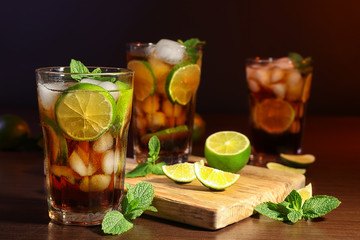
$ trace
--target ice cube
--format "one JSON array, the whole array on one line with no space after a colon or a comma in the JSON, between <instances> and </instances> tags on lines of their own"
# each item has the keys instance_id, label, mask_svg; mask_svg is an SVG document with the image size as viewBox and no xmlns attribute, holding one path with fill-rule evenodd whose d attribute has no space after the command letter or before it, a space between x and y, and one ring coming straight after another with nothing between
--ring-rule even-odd
<instances>
[{"instance_id":1,"label":"ice cube","mask_svg":"<svg viewBox=\"0 0 360 240\"><path fill-rule=\"evenodd\" d=\"M162 39L156 44L155 51L156 56L165 62L173 65L176 64L180 63L184 59L185 55L185 46L175 41L170 40L166 39Z\"/></svg>"},{"instance_id":2,"label":"ice cube","mask_svg":"<svg viewBox=\"0 0 360 240\"><path fill-rule=\"evenodd\" d=\"M271 76L271 82L274 83L279 81L283 79L282 78L284 77L284 71L281 69L274 69Z\"/></svg>"},{"instance_id":3,"label":"ice cube","mask_svg":"<svg viewBox=\"0 0 360 240\"><path fill-rule=\"evenodd\" d=\"M98 80L87 78L83 78L85 79L81 79L80 83L87 83L95 85L100 85L102 82Z\"/></svg>"},{"instance_id":4,"label":"ice cube","mask_svg":"<svg viewBox=\"0 0 360 240\"><path fill-rule=\"evenodd\" d=\"M98 139L97 139L93 145L93 150L101 153L106 151L110 149L113 145L113 138L112 136L109 132L103 135Z\"/></svg>"},{"instance_id":5,"label":"ice cube","mask_svg":"<svg viewBox=\"0 0 360 240\"><path fill-rule=\"evenodd\" d=\"M89 176L93 174L96 170L92 165L93 164L89 164L87 167L84 162L77 153L76 151L73 151L69 158L69 164L72 169L81 176Z\"/></svg>"},{"instance_id":6,"label":"ice cube","mask_svg":"<svg viewBox=\"0 0 360 240\"><path fill-rule=\"evenodd\" d=\"M282 69L293 69L294 67L294 66L290 58L286 57L282 57L284 58L281 58L274 60L272 64L274 65L272 66Z\"/></svg>"},{"instance_id":7,"label":"ice cube","mask_svg":"<svg viewBox=\"0 0 360 240\"><path fill-rule=\"evenodd\" d=\"M146 119L148 123L148 125L151 129L155 131L162 127L166 125L166 115L162 112L154 112L156 113L148 114L146 115Z\"/></svg>"},{"instance_id":8,"label":"ice cube","mask_svg":"<svg viewBox=\"0 0 360 240\"><path fill-rule=\"evenodd\" d=\"M158 95L152 95L154 96L150 96L147 98L141 103L142 109L145 113L153 113L158 111L160 107L160 99Z\"/></svg>"},{"instance_id":9,"label":"ice cube","mask_svg":"<svg viewBox=\"0 0 360 240\"><path fill-rule=\"evenodd\" d=\"M119 91L119 87L115 84L111 82L107 81L106 81L99 83L99 86L104 88L105 90L109 91L109 92L113 97L115 101L117 101L119 97L120 93Z\"/></svg>"},{"instance_id":10,"label":"ice cube","mask_svg":"<svg viewBox=\"0 0 360 240\"><path fill-rule=\"evenodd\" d=\"M109 185L111 180L111 176L102 174L98 174L91 177L87 177L83 178L81 182L79 187L81 191L85 192L89 192L89 191L93 192L97 192L104 191Z\"/></svg>"},{"instance_id":11,"label":"ice cube","mask_svg":"<svg viewBox=\"0 0 360 240\"><path fill-rule=\"evenodd\" d=\"M248 79L248 86L251 92L258 92L260 89L260 87L258 83L256 83L258 82L252 79Z\"/></svg>"},{"instance_id":12,"label":"ice cube","mask_svg":"<svg viewBox=\"0 0 360 240\"><path fill-rule=\"evenodd\" d=\"M295 101L301 98L302 91L303 87L303 80L301 75L299 71L295 70L297 71L291 71L287 77L287 89L286 98L291 101Z\"/></svg>"},{"instance_id":13,"label":"ice cube","mask_svg":"<svg viewBox=\"0 0 360 240\"><path fill-rule=\"evenodd\" d=\"M102 169L105 174L109 174L109 175L113 173L114 169L115 155L114 151L110 150L108 152L107 150L103 157L102 162Z\"/></svg>"},{"instance_id":14,"label":"ice cube","mask_svg":"<svg viewBox=\"0 0 360 240\"><path fill-rule=\"evenodd\" d=\"M278 98L284 99L286 91L286 87L285 84L281 83L276 83L278 84L273 84L271 85L271 89L272 89L274 93L277 97Z\"/></svg>"},{"instance_id":15,"label":"ice cube","mask_svg":"<svg viewBox=\"0 0 360 240\"><path fill-rule=\"evenodd\" d=\"M52 106L54 106L55 103L58 98L62 93L62 91L66 89L70 86L72 85L72 83L62 82L53 82L55 83L50 83L38 84L38 93L41 104L45 110L50 110Z\"/></svg>"},{"instance_id":16,"label":"ice cube","mask_svg":"<svg viewBox=\"0 0 360 240\"><path fill-rule=\"evenodd\" d=\"M267 86L270 84L270 71L266 69L257 69L254 73L254 78L256 78L261 85L266 87Z\"/></svg>"}]
</instances>

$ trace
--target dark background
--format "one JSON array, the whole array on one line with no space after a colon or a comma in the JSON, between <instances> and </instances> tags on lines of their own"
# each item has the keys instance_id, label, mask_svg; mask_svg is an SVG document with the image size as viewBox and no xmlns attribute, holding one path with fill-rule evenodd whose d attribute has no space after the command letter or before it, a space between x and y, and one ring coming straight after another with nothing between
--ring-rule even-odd
<instances>
[{"instance_id":1,"label":"dark background","mask_svg":"<svg viewBox=\"0 0 360 240\"><path fill-rule=\"evenodd\" d=\"M343 0L267 1L246 0L230 1L153 1L147 0L129 1L79 1L69 0L55 1L47 0L29 1L22 0L3 2L0 12L1 32L1 83L0 108L37 108L37 101L34 69L41 67L60 65L68 65L71 58L79 59L87 65L118 66L125 67L125 43L131 41L156 42L162 38L185 40L194 36L206 41L201 82L198 92L197 112L202 113L247 113L248 107L244 68L245 58L255 56L269 56L278 57L285 56L290 51L295 51L314 59L314 74L309 109L309 114L320 115L359 115L360 111L359 47L360 41L360 1Z\"/></svg>"}]
</instances>

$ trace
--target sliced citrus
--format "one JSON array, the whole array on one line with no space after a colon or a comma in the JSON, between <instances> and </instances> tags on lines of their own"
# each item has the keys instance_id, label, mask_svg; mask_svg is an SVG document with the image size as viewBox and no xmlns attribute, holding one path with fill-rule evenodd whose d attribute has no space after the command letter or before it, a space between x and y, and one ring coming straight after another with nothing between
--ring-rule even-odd
<instances>
[{"instance_id":1,"label":"sliced citrus","mask_svg":"<svg viewBox=\"0 0 360 240\"><path fill-rule=\"evenodd\" d=\"M306 167L314 162L315 162L315 156L310 154L298 155L285 154L281 153L280 156L284 163L289 166L294 167Z\"/></svg>"},{"instance_id":2,"label":"sliced citrus","mask_svg":"<svg viewBox=\"0 0 360 240\"><path fill-rule=\"evenodd\" d=\"M160 59L155 57L150 57L148 60L149 63L156 79L156 92L160 93L165 95L166 93L165 89L166 81L168 75L172 68L172 66L171 65L166 63Z\"/></svg>"},{"instance_id":3,"label":"sliced citrus","mask_svg":"<svg viewBox=\"0 0 360 240\"><path fill-rule=\"evenodd\" d=\"M287 130L291 125L295 117L295 112L291 105L287 102L283 100L279 99L273 99L269 98L256 105L254 115L255 123L267 132L272 134L276 134L281 133Z\"/></svg>"},{"instance_id":4,"label":"sliced citrus","mask_svg":"<svg viewBox=\"0 0 360 240\"><path fill-rule=\"evenodd\" d=\"M141 101L145 100L148 96L153 95L155 91L156 81L155 77L150 66L148 62L144 61L137 60L133 60L129 62L128 61L127 67L135 72L134 75L134 91L136 99L137 99Z\"/></svg>"},{"instance_id":5,"label":"sliced citrus","mask_svg":"<svg viewBox=\"0 0 360 240\"><path fill-rule=\"evenodd\" d=\"M188 128L186 125L183 125L172 128L168 128L157 132L147 134L141 137L141 140L145 145L153 135L158 137L160 141L174 140L179 139L183 139L188 133Z\"/></svg>"},{"instance_id":6,"label":"sliced citrus","mask_svg":"<svg viewBox=\"0 0 360 240\"><path fill-rule=\"evenodd\" d=\"M186 105L191 99L195 94L198 88L200 81L200 73L201 71L198 65L185 62L175 66L168 75L166 83L166 92L169 99L174 103L178 103L182 105Z\"/></svg>"},{"instance_id":7,"label":"sliced citrus","mask_svg":"<svg viewBox=\"0 0 360 240\"><path fill-rule=\"evenodd\" d=\"M205 157L210 166L221 170L235 173L244 167L248 162L251 150L250 142L248 138L244 135L240 133L233 131L223 131L212 134L206 139L205 146Z\"/></svg>"},{"instance_id":8,"label":"sliced citrus","mask_svg":"<svg viewBox=\"0 0 360 240\"><path fill-rule=\"evenodd\" d=\"M306 169L299 168L295 168L289 167L278 163L272 162L270 162L266 164L267 168L274 170L284 171L287 172L291 172L301 174L305 174L306 170Z\"/></svg>"},{"instance_id":9,"label":"sliced citrus","mask_svg":"<svg viewBox=\"0 0 360 240\"><path fill-rule=\"evenodd\" d=\"M194 170L194 164L190 163L177 163L179 164L169 165L164 165L162 168L165 175L169 178L176 182L183 183L187 183L192 181L196 178ZM202 160L202 165L204 165L204 163Z\"/></svg>"},{"instance_id":10,"label":"sliced citrus","mask_svg":"<svg viewBox=\"0 0 360 240\"><path fill-rule=\"evenodd\" d=\"M301 195L302 199L302 206L306 200L312 197L312 185L310 182L308 185L303 188L302 188L298 190L297 190L300 195Z\"/></svg>"},{"instance_id":11,"label":"sliced citrus","mask_svg":"<svg viewBox=\"0 0 360 240\"><path fill-rule=\"evenodd\" d=\"M68 88L59 98L56 103L55 108L56 121L61 129L71 138L80 141L91 141L96 139L108 130L112 124L115 118L115 111L116 105L113 97L102 87L87 83L78 83Z\"/></svg>"},{"instance_id":12,"label":"sliced citrus","mask_svg":"<svg viewBox=\"0 0 360 240\"><path fill-rule=\"evenodd\" d=\"M231 186L232 185L239 179L240 175L224 171L223 171L213 168L201 165L201 163L197 161L194 165L195 174L197 179L205 186L211 189L218 190L222 190Z\"/></svg>"}]
</instances>

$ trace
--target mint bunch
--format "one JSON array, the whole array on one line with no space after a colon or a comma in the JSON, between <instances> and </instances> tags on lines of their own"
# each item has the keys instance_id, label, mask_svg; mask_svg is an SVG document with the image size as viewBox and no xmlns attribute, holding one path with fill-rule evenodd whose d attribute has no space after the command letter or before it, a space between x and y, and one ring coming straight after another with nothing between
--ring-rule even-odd
<instances>
[{"instance_id":1,"label":"mint bunch","mask_svg":"<svg viewBox=\"0 0 360 240\"><path fill-rule=\"evenodd\" d=\"M322 195L314 196L306 200L302 206L302 198L300 194L294 189L286 198L284 201L278 204L272 202L268 202L262 203L256 206L254 210L261 214L272 219L280 221L287 222L295 223L303 218L306 220L319 217L324 215L331 211L339 206L341 202L337 198L330 196Z\"/></svg>"},{"instance_id":2,"label":"mint bunch","mask_svg":"<svg viewBox=\"0 0 360 240\"><path fill-rule=\"evenodd\" d=\"M102 226L103 233L115 235L123 233L129 230L133 227L133 223L131 221L140 216L143 212L147 210L157 212L157 209L153 206L151 206L154 196L154 189L151 183L145 182L141 182L132 187L128 184L126 184L127 192L121 203L122 209L122 213L116 210L107 212L103 219Z\"/></svg>"},{"instance_id":3,"label":"mint bunch","mask_svg":"<svg viewBox=\"0 0 360 240\"><path fill-rule=\"evenodd\" d=\"M88 68L80 61L74 60L76 59L71 59L70 66L70 72L73 73L80 73L87 74L94 73L92 74L98 73L102 73L101 69L99 68L94 69L91 73ZM88 75L71 75L72 78L78 81L79 81L84 78L89 78L101 81L106 81L115 82L116 80L116 78L112 77L103 77L95 75L94 76Z\"/></svg>"},{"instance_id":4,"label":"mint bunch","mask_svg":"<svg viewBox=\"0 0 360 240\"><path fill-rule=\"evenodd\" d=\"M164 173L161 166L165 165L165 162L156 163L159 157L160 147L160 142L157 136L152 136L154 137L151 137L148 144L149 152L149 157L145 163L141 163L136 166L132 171L128 172L125 176L129 178L140 177L146 176L147 174L151 173L159 175L164 175Z\"/></svg>"},{"instance_id":5,"label":"mint bunch","mask_svg":"<svg viewBox=\"0 0 360 240\"><path fill-rule=\"evenodd\" d=\"M190 59L192 63L196 63L199 58L198 51L198 45L202 45L206 43L205 41L201 41L197 38L193 38L189 39L184 42L182 40L178 40L178 42L184 45L185 47L186 52Z\"/></svg>"},{"instance_id":6,"label":"mint bunch","mask_svg":"<svg viewBox=\"0 0 360 240\"><path fill-rule=\"evenodd\" d=\"M304 58L299 54L295 52L290 52L288 55L288 56L292 61L293 63L295 68L299 69L301 73L305 75L311 73L313 70L311 57Z\"/></svg>"}]
</instances>

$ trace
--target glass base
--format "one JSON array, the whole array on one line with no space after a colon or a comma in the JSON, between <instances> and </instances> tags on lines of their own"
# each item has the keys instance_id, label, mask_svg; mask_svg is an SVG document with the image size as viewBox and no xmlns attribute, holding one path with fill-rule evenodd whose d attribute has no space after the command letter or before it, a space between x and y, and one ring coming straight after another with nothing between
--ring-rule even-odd
<instances>
[{"instance_id":1,"label":"glass base","mask_svg":"<svg viewBox=\"0 0 360 240\"><path fill-rule=\"evenodd\" d=\"M101 224L106 212L88 213L76 213L65 210L59 211L60 210L51 209L53 210L49 210L49 216L52 221L59 224L68 225L73 225L90 226L97 225Z\"/></svg>"}]
</instances>

